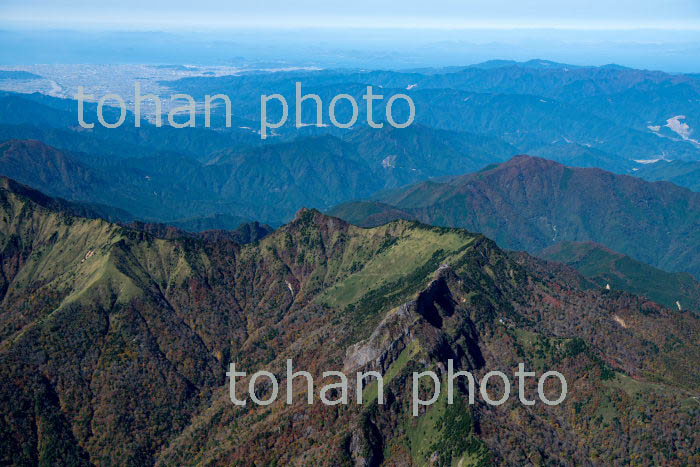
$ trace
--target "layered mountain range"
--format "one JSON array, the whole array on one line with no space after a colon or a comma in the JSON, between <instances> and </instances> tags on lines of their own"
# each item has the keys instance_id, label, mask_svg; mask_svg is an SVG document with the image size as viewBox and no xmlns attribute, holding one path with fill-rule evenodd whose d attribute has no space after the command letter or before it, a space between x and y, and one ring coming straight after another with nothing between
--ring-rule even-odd
<instances>
[{"instance_id":1,"label":"layered mountain range","mask_svg":"<svg viewBox=\"0 0 700 467\"><path fill-rule=\"evenodd\" d=\"M628 69L620 66L579 67L538 60L527 62L494 61L467 67L406 71L301 70L186 79L159 84L201 99L204 94L228 93L234 104L234 126L224 129L221 108L214 111L215 128L134 127L131 112L119 129L78 127L76 101L37 94L0 93L0 354L0 464L15 465L527 465L615 464L692 465L700 463L700 376L700 194L698 190L700 83L697 76ZM327 102L338 93L352 94L360 103L369 84L384 96L405 92L417 103L416 123L405 129L359 125L351 130L312 125L316 109L304 104L302 129L289 122L263 142L255 131L261 94L281 93L293 105L295 80ZM411 373L431 370L445 384L448 360L482 380L492 370L512 375L520 363L539 374L555 369L566 377L569 392L562 405L523 405L514 396L501 406L469 401L467 385L458 384L453 405L444 393L413 417ZM265 369L277 377L284 392L286 360L314 375L316 395L327 371L377 371L385 379L382 404L376 380L363 383L364 404L355 404L357 389L352 383L348 405L307 404L302 383L293 385L293 403L233 405L226 373L231 363L249 374L237 382L248 389L252 372ZM262 378L251 389L262 400L275 392ZM562 389L550 380L542 389L551 401ZM383 121L384 101L375 103L375 121ZM87 103L85 119L95 121L96 105ZM536 396L537 380L529 380L524 391ZM396 121L405 119L405 109L396 103ZM486 389L494 396L504 389L495 383ZM104 106L111 122L117 110ZM338 120L350 119L339 105Z\"/></svg>"},{"instance_id":2,"label":"layered mountain range","mask_svg":"<svg viewBox=\"0 0 700 467\"><path fill-rule=\"evenodd\" d=\"M567 266L504 251L483 235L400 220L366 230L311 210L301 210L290 223L257 242L243 246L225 238L161 237L97 219L76 217L42 194L3 178L0 190L0 243L2 266L0 329L0 397L4 423L0 427L0 460L10 464L157 464L266 462L317 464L439 464L635 462L692 464L697 462L700 405L697 400L700 319L690 312L669 308L623 292L587 287L588 280ZM501 406L469 404L461 387L455 404L447 405L445 395L414 418L410 412L410 372L431 369L444 377L447 358L480 377L497 368L509 375L520 361L537 372L556 368L568 379L569 395L561 406L524 406L514 399ZM385 377L385 404L372 397L363 405L306 405L302 384L295 386L295 403L237 407L230 402L225 374L230 361L249 371L265 368L281 376L287 357L322 381L322 370L377 370ZM559 388L546 385L545 392L553 399ZM270 386L258 385L261 398Z\"/></svg>"},{"instance_id":3,"label":"layered mountain range","mask_svg":"<svg viewBox=\"0 0 700 467\"><path fill-rule=\"evenodd\" d=\"M587 159L578 155L583 151L601 167L611 170L625 170L635 160L651 160L661 158L698 160L698 145L691 133L698 125L700 83L696 76L626 68L618 66L585 67L536 60L523 63L497 61L466 67L457 67L441 70L419 70L414 72L325 70L308 72L251 73L213 78L187 78L167 83L172 88L201 98L206 94L224 92L231 95L239 116L253 120L259 115L258 98L261 94L280 93L291 103L295 103L295 81L303 83L303 93L317 93L327 105L335 94L348 93L360 103L368 85L374 85L376 93L386 96L406 92L416 103L416 122L429 127L489 135L516 146L521 153L547 156L551 145L559 145L558 156L562 162ZM302 108L304 123L314 123L316 115L313 104ZM374 104L375 121L383 120L387 98ZM396 105L396 121L404 121L408 110ZM350 108L336 109L341 121L349 120ZM359 121L365 121L365 106L360 106ZM277 117L281 109L271 109L271 119ZM327 107L323 117L328 124Z\"/></svg>"},{"instance_id":4,"label":"layered mountain range","mask_svg":"<svg viewBox=\"0 0 700 467\"><path fill-rule=\"evenodd\" d=\"M79 127L76 101L37 94L0 93L0 141L38 140L58 152L73 180L56 173L49 184L47 168L35 177L32 170L17 170L18 164L28 168L43 163L50 149L2 148L8 162L1 164L2 174L69 200L113 205L144 221L176 223L180 226L230 228L253 219L275 225L289 221L301 205L324 210L343 202L370 197L376 192L439 177L461 175L524 153L579 167L596 167L617 173L634 174L650 180L668 180L695 190L693 164L700 160L700 146L694 133L699 112L700 86L697 76L631 69L617 66L581 67L538 60L523 63L497 61L466 67L405 72L336 70L239 73L233 76L188 78L162 84L174 92L186 92L201 102L206 94L226 93L233 101L233 126L224 127L223 107L213 108L213 128L205 128L201 113L196 128L157 127L146 121L137 129L130 111L118 129ZM329 126L328 104L336 94L350 94L361 104L368 85L384 97L403 92L416 102L416 122L402 131L389 126L384 115L387 97L375 102L374 120L385 125L381 130L367 126L365 105L359 105L358 124L349 131ZM313 100L302 105L302 128L296 128L293 117L265 142L258 135L261 94L283 94L294 111L296 82L303 83L303 94L317 93L323 101L321 128L314 126L316 111ZM95 103L85 104L85 121L97 122ZM336 111L338 121L348 121L350 109L339 105ZM395 104L395 121L404 121L407 108ZM661 170L662 164L646 164L658 160L671 160L675 168ZM114 121L116 109L105 106L106 119ZM271 105L268 118L275 120L280 109Z\"/></svg>"}]
</instances>

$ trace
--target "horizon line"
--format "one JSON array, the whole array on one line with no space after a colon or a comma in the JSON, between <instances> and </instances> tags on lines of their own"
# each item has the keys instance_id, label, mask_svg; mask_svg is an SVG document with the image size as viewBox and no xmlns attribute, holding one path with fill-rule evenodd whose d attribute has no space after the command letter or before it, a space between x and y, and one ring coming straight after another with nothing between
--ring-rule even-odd
<instances>
[{"instance_id":1,"label":"horizon line","mask_svg":"<svg viewBox=\"0 0 700 467\"><path fill-rule=\"evenodd\" d=\"M43 31L80 31L99 29L103 32L165 32L186 30L197 31L205 29L209 32L230 32L251 30L272 29L283 31L293 31L301 29L317 31L334 30L345 30L405 31L416 30L449 31L510 31L527 30L587 32L609 31L614 32L655 31L700 32L700 20L675 22L669 21L648 23L632 22L602 22L586 24L579 21L551 21L539 22L478 20L460 21L428 20L416 18L395 18L391 21L366 22L366 18L351 17L340 20L334 17L317 18L313 21L303 18L274 19L254 17L236 21L200 18L192 19L163 19L155 21L140 21L132 19L73 18L74 22L58 21L54 18L10 18L6 17L0 21L0 29L38 28Z\"/></svg>"}]
</instances>

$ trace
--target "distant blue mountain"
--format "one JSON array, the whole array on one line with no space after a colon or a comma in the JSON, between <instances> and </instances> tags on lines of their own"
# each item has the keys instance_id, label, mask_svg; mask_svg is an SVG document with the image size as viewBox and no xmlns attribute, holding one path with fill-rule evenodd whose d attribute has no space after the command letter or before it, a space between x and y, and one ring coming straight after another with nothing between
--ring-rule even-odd
<instances>
[{"instance_id":1,"label":"distant blue mountain","mask_svg":"<svg viewBox=\"0 0 700 467\"><path fill-rule=\"evenodd\" d=\"M535 69L572 69L583 68L582 66L559 63L547 60L537 59L521 62L510 60L492 60L468 66L471 68L487 69L485 70L507 67L517 67Z\"/></svg>"},{"instance_id":2,"label":"distant blue mountain","mask_svg":"<svg viewBox=\"0 0 700 467\"><path fill-rule=\"evenodd\" d=\"M23 80L42 79L42 76L32 73L26 71L16 70L0 70L0 80Z\"/></svg>"}]
</instances>

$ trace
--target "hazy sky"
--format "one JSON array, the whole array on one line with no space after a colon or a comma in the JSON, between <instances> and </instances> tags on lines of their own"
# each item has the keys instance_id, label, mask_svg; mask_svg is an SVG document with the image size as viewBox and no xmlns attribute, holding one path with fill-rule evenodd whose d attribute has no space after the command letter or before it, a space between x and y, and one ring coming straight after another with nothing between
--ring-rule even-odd
<instances>
[{"instance_id":1,"label":"hazy sky","mask_svg":"<svg viewBox=\"0 0 700 467\"><path fill-rule=\"evenodd\" d=\"M79 0L0 0L0 24L26 23L48 27L99 27L112 26L120 28L189 27L265 26L278 27L392 27L411 28L415 27L436 28L522 28L625 29L687 29L700 30L700 0L416 0L389 1L385 0L196 0L129 0L111 1Z\"/></svg>"}]
</instances>

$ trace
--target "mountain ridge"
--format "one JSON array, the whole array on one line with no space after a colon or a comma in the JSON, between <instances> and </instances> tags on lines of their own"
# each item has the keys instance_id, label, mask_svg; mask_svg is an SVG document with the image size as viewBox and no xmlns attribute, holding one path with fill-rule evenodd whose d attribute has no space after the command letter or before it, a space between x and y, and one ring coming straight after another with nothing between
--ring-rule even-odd
<instances>
[{"instance_id":1,"label":"mountain ridge","mask_svg":"<svg viewBox=\"0 0 700 467\"><path fill-rule=\"evenodd\" d=\"M229 464L251 458L268 461L334 464L426 463L437 453L443 463L465 461L522 463L536 454L549 461L628 458L630 450L658 461L691 462L699 409L693 402L698 381L691 369L700 361L700 349L693 337L700 329L700 320L688 312L674 311L629 294L579 290L557 267L523 254L514 260L483 235L402 220L367 230L310 209L300 210L293 221L256 243L242 246L224 239L211 242L185 238L168 240L98 220L79 218L52 211L10 190L3 190L0 221L1 276L0 397L5 424L0 427L0 459L12 463L90 464L116 462L179 464L195 461ZM518 359L537 371L556 368L569 379L573 393L561 408L535 407L524 413L516 401L501 407L465 404L462 394L456 407L441 402L414 419L407 410L409 372L431 369L442 374L448 357L480 377L489 369L512 370ZM295 404L275 403L267 409L237 407L231 404L224 374L230 361L250 370L266 368L280 375L286 358L317 376L323 368L358 367L380 371L387 378L388 405L308 406L300 396ZM644 440L649 428L632 423L643 418L670 448L662 451ZM546 448L558 438L557 450Z\"/></svg>"}]
</instances>

